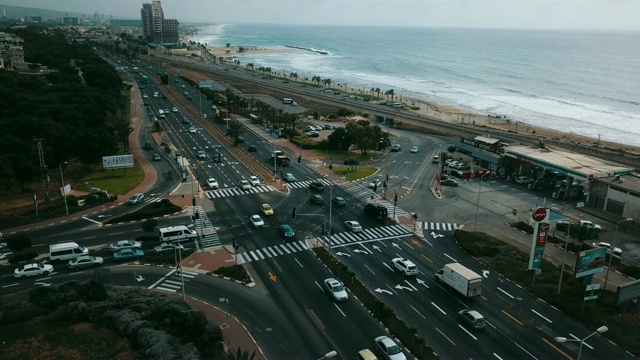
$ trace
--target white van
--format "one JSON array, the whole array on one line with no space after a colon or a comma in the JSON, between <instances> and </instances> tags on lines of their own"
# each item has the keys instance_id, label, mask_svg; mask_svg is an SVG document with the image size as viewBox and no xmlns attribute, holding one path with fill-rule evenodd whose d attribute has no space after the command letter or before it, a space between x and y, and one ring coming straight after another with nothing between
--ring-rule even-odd
<instances>
[{"instance_id":1,"label":"white van","mask_svg":"<svg viewBox=\"0 0 640 360\"><path fill-rule=\"evenodd\" d=\"M392 104L392 107L395 108L402 108L404 107L402 103L396 102Z\"/></svg>"},{"instance_id":2,"label":"white van","mask_svg":"<svg viewBox=\"0 0 640 360\"><path fill-rule=\"evenodd\" d=\"M162 119L166 118L164 110L160 109L158 111L158 117Z\"/></svg>"},{"instance_id":3,"label":"white van","mask_svg":"<svg viewBox=\"0 0 640 360\"><path fill-rule=\"evenodd\" d=\"M74 242L63 243L50 245L50 251L49 258L51 262L59 262L68 261L76 258L80 256L88 254L88 249Z\"/></svg>"},{"instance_id":4,"label":"white van","mask_svg":"<svg viewBox=\"0 0 640 360\"><path fill-rule=\"evenodd\" d=\"M193 240L197 238L197 233L193 230L190 229L185 226L171 226L173 227L159 228L159 237L160 241L165 242L179 242Z\"/></svg>"}]
</instances>

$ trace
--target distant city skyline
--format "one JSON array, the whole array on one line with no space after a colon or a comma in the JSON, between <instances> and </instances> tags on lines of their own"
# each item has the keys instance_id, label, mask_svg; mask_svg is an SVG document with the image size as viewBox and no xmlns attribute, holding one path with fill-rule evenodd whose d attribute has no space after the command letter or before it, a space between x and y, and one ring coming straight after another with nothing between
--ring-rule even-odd
<instances>
[{"instance_id":1,"label":"distant city skyline","mask_svg":"<svg viewBox=\"0 0 640 360\"><path fill-rule=\"evenodd\" d=\"M484 28L543 29L640 30L640 22L636 19L640 11L640 1L634 0L458 0L398 0L393 2L378 0L326 0L318 2L307 0L247 0L243 1L221 0L214 2L206 0L165 0L162 5L166 16L177 20L181 23L255 23L333 25L359 25ZM0 0L1 4L88 14L98 13L117 18L139 18L142 4L149 1L114 0L106 1L86 0Z\"/></svg>"}]
</instances>

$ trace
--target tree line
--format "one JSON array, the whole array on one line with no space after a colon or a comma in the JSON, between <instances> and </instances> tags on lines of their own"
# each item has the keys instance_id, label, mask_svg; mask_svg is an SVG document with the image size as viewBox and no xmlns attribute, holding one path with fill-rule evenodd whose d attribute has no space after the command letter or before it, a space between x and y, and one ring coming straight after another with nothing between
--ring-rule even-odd
<instances>
[{"instance_id":1,"label":"tree line","mask_svg":"<svg viewBox=\"0 0 640 360\"><path fill-rule=\"evenodd\" d=\"M88 43L69 42L62 31L50 30L46 35L33 27L14 30L6 30L24 39L24 58L30 65L31 71L27 74L4 70L0 72L0 167L0 185L7 191L18 183L23 191L25 184L40 176L40 159L36 139L41 139L44 163L53 168L66 161L72 160L85 164L99 164L102 156L117 154L119 144L126 144L130 128L129 119L127 119L129 103L123 83L113 67L99 57Z\"/></svg>"}]
</instances>

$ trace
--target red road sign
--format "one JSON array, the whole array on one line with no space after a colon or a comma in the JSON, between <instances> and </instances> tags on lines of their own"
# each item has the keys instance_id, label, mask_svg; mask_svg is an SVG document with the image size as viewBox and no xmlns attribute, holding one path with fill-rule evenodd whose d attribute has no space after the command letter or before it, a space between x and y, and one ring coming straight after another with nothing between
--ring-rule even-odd
<instances>
[{"instance_id":1,"label":"red road sign","mask_svg":"<svg viewBox=\"0 0 640 360\"><path fill-rule=\"evenodd\" d=\"M595 178L596 177L592 174L589 174L588 177L588 181L593 181Z\"/></svg>"},{"instance_id":2,"label":"red road sign","mask_svg":"<svg viewBox=\"0 0 640 360\"><path fill-rule=\"evenodd\" d=\"M533 212L532 217L534 221L539 222L544 221L547 215L547 209L545 208L538 208Z\"/></svg>"}]
</instances>

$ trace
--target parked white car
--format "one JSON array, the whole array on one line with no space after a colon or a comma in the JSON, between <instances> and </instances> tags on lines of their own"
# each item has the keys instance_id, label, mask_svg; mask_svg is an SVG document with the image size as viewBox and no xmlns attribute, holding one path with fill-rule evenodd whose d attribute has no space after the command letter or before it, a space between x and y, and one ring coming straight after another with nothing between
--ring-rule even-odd
<instances>
[{"instance_id":1,"label":"parked white car","mask_svg":"<svg viewBox=\"0 0 640 360\"><path fill-rule=\"evenodd\" d=\"M355 232L362 232L363 230L361 225L356 221L345 221L345 225L350 231Z\"/></svg>"},{"instance_id":2,"label":"parked white car","mask_svg":"<svg viewBox=\"0 0 640 360\"><path fill-rule=\"evenodd\" d=\"M261 184L260 179L256 176L250 176L249 182L250 182L252 186L259 186Z\"/></svg>"},{"instance_id":3,"label":"parked white car","mask_svg":"<svg viewBox=\"0 0 640 360\"><path fill-rule=\"evenodd\" d=\"M534 182L534 179L524 176L520 176L515 179L516 183L521 184L528 184Z\"/></svg>"}]
</instances>

